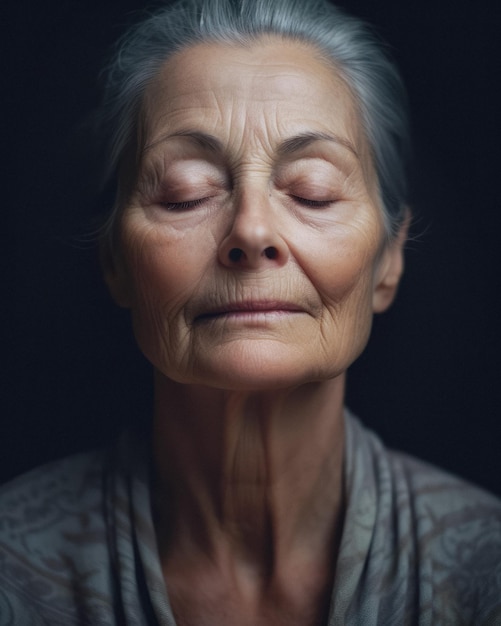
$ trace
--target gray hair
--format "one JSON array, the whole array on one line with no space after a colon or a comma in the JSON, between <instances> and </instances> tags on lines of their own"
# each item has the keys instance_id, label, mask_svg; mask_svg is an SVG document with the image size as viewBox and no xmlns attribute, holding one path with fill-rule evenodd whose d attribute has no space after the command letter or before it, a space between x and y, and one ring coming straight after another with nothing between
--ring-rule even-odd
<instances>
[{"instance_id":1,"label":"gray hair","mask_svg":"<svg viewBox=\"0 0 501 626\"><path fill-rule=\"evenodd\" d=\"M158 74L166 60L174 53L189 46L205 42L216 42L247 45L264 35L274 35L311 44L336 66L355 96L363 128L369 143L378 180L381 203L388 235L394 234L406 213L407 193L406 170L410 150L407 117L406 95L398 72L384 51L381 43L361 21L345 14L326 0L178 0L157 10L127 32L119 41L113 57L105 72L105 94L99 117L101 134L105 136L106 155L105 181L119 177L120 165L135 145L142 101L147 87ZM116 201L114 210L108 221L108 229L112 228L120 203Z\"/></svg>"}]
</instances>

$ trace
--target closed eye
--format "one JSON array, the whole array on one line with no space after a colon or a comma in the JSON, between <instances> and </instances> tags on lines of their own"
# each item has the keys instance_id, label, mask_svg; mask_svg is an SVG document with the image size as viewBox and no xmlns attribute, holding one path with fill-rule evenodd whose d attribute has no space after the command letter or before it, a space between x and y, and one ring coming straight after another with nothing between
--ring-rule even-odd
<instances>
[{"instance_id":1,"label":"closed eye","mask_svg":"<svg viewBox=\"0 0 501 626\"><path fill-rule=\"evenodd\" d=\"M192 209L197 207L204 203L209 197L202 198L188 201L176 202L161 202L160 204L166 209L170 211L184 211Z\"/></svg>"},{"instance_id":2,"label":"closed eye","mask_svg":"<svg viewBox=\"0 0 501 626\"><path fill-rule=\"evenodd\" d=\"M298 203L304 206L314 208L320 208L329 206L334 201L330 200L313 200L293 195L292 198Z\"/></svg>"}]
</instances>

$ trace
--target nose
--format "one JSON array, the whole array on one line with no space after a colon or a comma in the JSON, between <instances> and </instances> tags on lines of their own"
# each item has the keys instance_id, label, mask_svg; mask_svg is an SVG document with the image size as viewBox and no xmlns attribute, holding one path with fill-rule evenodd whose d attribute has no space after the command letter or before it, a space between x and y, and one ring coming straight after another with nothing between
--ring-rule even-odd
<instances>
[{"instance_id":1,"label":"nose","mask_svg":"<svg viewBox=\"0 0 501 626\"><path fill-rule=\"evenodd\" d=\"M270 204L267 194L254 194L253 199L242 195L235 203L229 228L219 247L219 260L224 266L241 269L258 269L284 265L288 257L288 247L282 235L277 219Z\"/></svg>"}]
</instances>

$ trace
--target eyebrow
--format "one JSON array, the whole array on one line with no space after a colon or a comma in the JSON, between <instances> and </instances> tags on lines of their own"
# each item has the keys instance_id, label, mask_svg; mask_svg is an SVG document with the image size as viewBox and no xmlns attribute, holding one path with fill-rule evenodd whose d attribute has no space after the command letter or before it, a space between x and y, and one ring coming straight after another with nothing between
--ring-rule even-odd
<instances>
[{"instance_id":1,"label":"eyebrow","mask_svg":"<svg viewBox=\"0 0 501 626\"><path fill-rule=\"evenodd\" d=\"M353 144L347 139L334 134L322 132L311 131L298 134L286 139L279 144L277 152L280 157L289 156L306 148L317 141L326 141L334 143L348 149L358 160L359 156ZM178 137L186 137L192 140L203 148L215 153L221 153L223 150L223 145L221 141L214 136L199 130L191 129L184 129L162 137L144 147L143 152L145 152L159 144L170 139Z\"/></svg>"},{"instance_id":2,"label":"eyebrow","mask_svg":"<svg viewBox=\"0 0 501 626\"><path fill-rule=\"evenodd\" d=\"M213 152L223 152L223 145L221 141L212 135L204 132L192 129L185 129L163 136L157 140L147 145L143 148L143 152L145 152L159 144L169 140L170 139L178 137L186 137L192 140L203 148Z\"/></svg>"},{"instance_id":3,"label":"eyebrow","mask_svg":"<svg viewBox=\"0 0 501 626\"><path fill-rule=\"evenodd\" d=\"M326 141L338 144L352 152L355 157L360 158L354 146L349 140L330 133L320 132L305 132L286 139L278 146L278 154L281 156L289 156L306 148L317 141Z\"/></svg>"}]
</instances>

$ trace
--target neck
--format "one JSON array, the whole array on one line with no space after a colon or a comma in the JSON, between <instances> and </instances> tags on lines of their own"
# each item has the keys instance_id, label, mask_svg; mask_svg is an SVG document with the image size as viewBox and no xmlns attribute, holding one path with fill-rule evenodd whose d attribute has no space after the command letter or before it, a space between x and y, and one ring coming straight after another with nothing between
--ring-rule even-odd
<instances>
[{"instance_id":1,"label":"neck","mask_svg":"<svg viewBox=\"0 0 501 626\"><path fill-rule=\"evenodd\" d=\"M154 456L157 472L156 522L161 558L164 564L178 555L204 557L221 568L240 566L258 573L261 580L309 565L318 568L319 563L332 564L341 521L342 491L343 429L342 408L344 381L343 377L320 383L313 383L294 389L259 393L224 391L178 384L157 374L154 428Z\"/></svg>"}]
</instances>

